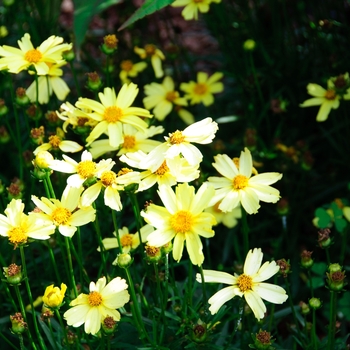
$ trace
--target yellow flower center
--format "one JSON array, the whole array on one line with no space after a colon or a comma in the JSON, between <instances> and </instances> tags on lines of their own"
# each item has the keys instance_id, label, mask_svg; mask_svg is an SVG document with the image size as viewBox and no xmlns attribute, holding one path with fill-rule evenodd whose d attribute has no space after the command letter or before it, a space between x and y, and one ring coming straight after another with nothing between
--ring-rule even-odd
<instances>
[{"instance_id":1,"label":"yellow flower center","mask_svg":"<svg viewBox=\"0 0 350 350\"><path fill-rule=\"evenodd\" d=\"M49 137L49 143L50 143L52 147L57 148L58 148L60 144L62 141L60 137L56 135L53 135Z\"/></svg>"},{"instance_id":2,"label":"yellow flower center","mask_svg":"<svg viewBox=\"0 0 350 350\"><path fill-rule=\"evenodd\" d=\"M133 238L134 237L130 234L126 234L120 238L120 242L122 246L123 247L132 246Z\"/></svg>"},{"instance_id":3,"label":"yellow flower center","mask_svg":"<svg viewBox=\"0 0 350 350\"><path fill-rule=\"evenodd\" d=\"M242 175L237 175L233 180L233 186L235 190L240 190L246 188L248 185L248 178L246 176Z\"/></svg>"},{"instance_id":4,"label":"yellow flower center","mask_svg":"<svg viewBox=\"0 0 350 350\"><path fill-rule=\"evenodd\" d=\"M334 100L336 98L336 94L335 90L330 89L328 90L327 90L324 96L326 99L330 100Z\"/></svg>"},{"instance_id":5,"label":"yellow flower center","mask_svg":"<svg viewBox=\"0 0 350 350\"><path fill-rule=\"evenodd\" d=\"M133 69L133 64L131 60L124 60L123 62L122 60L120 67L121 65L121 69L127 72L131 71L132 67Z\"/></svg>"},{"instance_id":6,"label":"yellow flower center","mask_svg":"<svg viewBox=\"0 0 350 350\"><path fill-rule=\"evenodd\" d=\"M114 123L120 121L120 120L123 115L122 111L119 107L113 106L109 107L107 107L104 112L104 116L103 114L104 120L105 120L109 123Z\"/></svg>"},{"instance_id":7,"label":"yellow flower center","mask_svg":"<svg viewBox=\"0 0 350 350\"><path fill-rule=\"evenodd\" d=\"M169 172L169 169L166 163L166 161L164 161L160 167L153 173L160 176L162 176L168 172Z\"/></svg>"},{"instance_id":8,"label":"yellow flower center","mask_svg":"<svg viewBox=\"0 0 350 350\"><path fill-rule=\"evenodd\" d=\"M238 170L239 168L239 158L237 157L235 157L232 159L237 168Z\"/></svg>"},{"instance_id":9,"label":"yellow flower center","mask_svg":"<svg viewBox=\"0 0 350 350\"><path fill-rule=\"evenodd\" d=\"M116 176L115 172L111 171L104 171L101 176L101 180L102 184L106 187L110 186L114 183L116 182Z\"/></svg>"},{"instance_id":10,"label":"yellow flower center","mask_svg":"<svg viewBox=\"0 0 350 350\"><path fill-rule=\"evenodd\" d=\"M128 168L122 168L117 174L117 176L121 176L126 174L130 172L132 172L132 170Z\"/></svg>"},{"instance_id":11,"label":"yellow flower center","mask_svg":"<svg viewBox=\"0 0 350 350\"><path fill-rule=\"evenodd\" d=\"M125 135L124 138L123 148L127 149L131 149L134 148L135 144L136 144L136 140L134 136L130 135Z\"/></svg>"},{"instance_id":12,"label":"yellow flower center","mask_svg":"<svg viewBox=\"0 0 350 350\"><path fill-rule=\"evenodd\" d=\"M155 54L156 48L154 45L150 44L146 45L145 44L145 49L147 56L151 56Z\"/></svg>"},{"instance_id":13,"label":"yellow flower center","mask_svg":"<svg viewBox=\"0 0 350 350\"><path fill-rule=\"evenodd\" d=\"M41 60L42 56L42 53L36 49L32 49L32 50L27 51L25 55L24 54L24 59L29 62L33 63L37 63Z\"/></svg>"},{"instance_id":14,"label":"yellow flower center","mask_svg":"<svg viewBox=\"0 0 350 350\"><path fill-rule=\"evenodd\" d=\"M118 40L114 34L110 35L108 35L104 37L104 42L106 46L110 49L114 49L118 46L117 45Z\"/></svg>"},{"instance_id":15,"label":"yellow flower center","mask_svg":"<svg viewBox=\"0 0 350 350\"><path fill-rule=\"evenodd\" d=\"M85 178L89 178L95 175L96 169L96 165L93 161L87 160L83 161L81 161L77 166L77 172L81 177Z\"/></svg>"},{"instance_id":16,"label":"yellow flower center","mask_svg":"<svg viewBox=\"0 0 350 350\"><path fill-rule=\"evenodd\" d=\"M15 227L8 232L8 237L10 242L16 246L27 241L27 235L25 231L22 227Z\"/></svg>"},{"instance_id":17,"label":"yellow flower center","mask_svg":"<svg viewBox=\"0 0 350 350\"><path fill-rule=\"evenodd\" d=\"M99 292L95 291L91 292L90 291L88 298L88 302L90 306L95 307L93 306L98 306L102 304L102 296Z\"/></svg>"},{"instance_id":18,"label":"yellow flower center","mask_svg":"<svg viewBox=\"0 0 350 350\"><path fill-rule=\"evenodd\" d=\"M241 292L245 292L252 289L253 282L251 277L247 275L243 274L237 278L237 284Z\"/></svg>"},{"instance_id":19,"label":"yellow flower center","mask_svg":"<svg viewBox=\"0 0 350 350\"><path fill-rule=\"evenodd\" d=\"M185 233L190 231L193 225L193 215L189 212L185 210L180 210L170 218L170 224L173 229L176 233Z\"/></svg>"},{"instance_id":20,"label":"yellow flower center","mask_svg":"<svg viewBox=\"0 0 350 350\"><path fill-rule=\"evenodd\" d=\"M54 224L58 226L61 225L65 225L68 221L72 214L68 209L64 208L60 207L62 208L57 208L52 212L51 217L54 222Z\"/></svg>"},{"instance_id":21,"label":"yellow flower center","mask_svg":"<svg viewBox=\"0 0 350 350\"><path fill-rule=\"evenodd\" d=\"M172 102L176 99L177 99L179 95L178 92L174 91L169 91L171 92L167 92L166 97L165 96L166 100L167 100L171 102Z\"/></svg>"},{"instance_id":22,"label":"yellow flower center","mask_svg":"<svg viewBox=\"0 0 350 350\"><path fill-rule=\"evenodd\" d=\"M196 95L204 95L208 90L208 86L204 83L197 83L194 88L193 91Z\"/></svg>"},{"instance_id":23,"label":"yellow flower center","mask_svg":"<svg viewBox=\"0 0 350 350\"><path fill-rule=\"evenodd\" d=\"M185 138L182 133L182 132L178 130L176 131L170 135L170 139L169 140L171 144L181 144L185 139Z\"/></svg>"}]
</instances>

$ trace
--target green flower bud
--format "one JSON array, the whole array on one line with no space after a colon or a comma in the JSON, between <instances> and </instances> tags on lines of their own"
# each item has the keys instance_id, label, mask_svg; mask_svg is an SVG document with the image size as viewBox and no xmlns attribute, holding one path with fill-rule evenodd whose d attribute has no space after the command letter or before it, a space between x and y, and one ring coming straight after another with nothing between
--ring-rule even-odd
<instances>
[{"instance_id":1,"label":"green flower bud","mask_svg":"<svg viewBox=\"0 0 350 350\"><path fill-rule=\"evenodd\" d=\"M301 312L303 315L307 315L310 311L310 309L309 305L302 301L299 304Z\"/></svg>"},{"instance_id":2,"label":"green flower bud","mask_svg":"<svg viewBox=\"0 0 350 350\"><path fill-rule=\"evenodd\" d=\"M117 258L115 260L112 264L115 265L117 265L122 268L127 268L132 264L133 260L133 259L129 253L120 253L122 254L118 254Z\"/></svg>"},{"instance_id":3,"label":"green flower bud","mask_svg":"<svg viewBox=\"0 0 350 350\"><path fill-rule=\"evenodd\" d=\"M27 324L24 320L21 313L18 312L14 314L16 315L10 315L10 320L12 324L12 326L11 331L15 334L22 334L27 328Z\"/></svg>"},{"instance_id":4,"label":"green flower bud","mask_svg":"<svg viewBox=\"0 0 350 350\"><path fill-rule=\"evenodd\" d=\"M192 330L192 340L198 343L200 343L204 342L207 338L207 328L206 323L203 322L199 319L196 325L195 324Z\"/></svg>"},{"instance_id":5,"label":"green flower bud","mask_svg":"<svg viewBox=\"0 0 350 350\"><path fill-rule=\"evenodd\" d=\"M19 266L15 264L12 264L7 267L4 267L3 269L4 271L4 275L9 283L13 285L16 285L20 283L22 279L22 277L21 266Z\"/></svg>"},{"instance_id":6,"label":"green flower bud","mask_svg":"<svg viewBox=\"0 0 350 350\"><path fill-rule=\"evenodd\" d=\"M246 51L252 51L254 50L256 46L256 42L254 40L250 39L246 40L243 44L243 49Z\"/></svg>"},{"instance_id":7,"label":"green flower bud","mask_svg":"<svg viewBox=\"0 0 350 350\"><path fill-rule=\"evenodd\" d=\"M110 55L114 53L117 49L117 46L118 40L116 36L117 35L111 34L113 35L108 35L104 37L104 42L101 47L102 52L106 54L106 55Z\"/></svg>"},{"instance_id":8,"label":"green flower bud","mask_svg":"<svg viewBox=\"0 0 350 350\"><path fill-rule=\"evenodd\" d=\"M250 344L249 347L255 349L267 350L274 349L271 345L274 340L272 338L270 332L265 331L260 329L258 333L254 335L255 334L251 334L254 344Z\"/></svg>"},{"instance_id":9,"label":"green flower bud","mask_svg":"<svg viewBox=\"0 0 350 350\"><path fill-rule=\"evenodd\" d=\"M156 263L160 260L162 259L162 253L160 248L152 246L150 246L147 244L146 243L145 248L146 258L145 258L148 263Z\"/></svg>"},{"instance_id":10,"label":"green flower bud","mask_svg":"<svg viewBox=\"0 0 350 350\"><path fill-rule=\"evenodd\" d=\"M317 310L315 309L319 309L322 305L322 304L319 298L312 298L309 300L309 304L311 308Z\"/></svg>"},{"instance_id":11,"label":"green flower bud","mask_svg":"<svg viewBox=\"0 0 350 350\"><path fill-rule=\"evenodd\" d=\"M117 327L117 322L111 316L107 316L103 321L102 324L102 328L103 332L107 335L111 335L112 334L116 331Z\"/></svg>"},{"instance_id":12,"label":"green flower bud","mask_svg":"<svg viewBox=\"0 0 350 350\"><path fill-rule=\"evenodd\" d=\"M301 253L301 263L302 267L307 268L307 269L312 267L314 262L311 256L313 252L305 250Z\"/></svg>"}]
</instances>

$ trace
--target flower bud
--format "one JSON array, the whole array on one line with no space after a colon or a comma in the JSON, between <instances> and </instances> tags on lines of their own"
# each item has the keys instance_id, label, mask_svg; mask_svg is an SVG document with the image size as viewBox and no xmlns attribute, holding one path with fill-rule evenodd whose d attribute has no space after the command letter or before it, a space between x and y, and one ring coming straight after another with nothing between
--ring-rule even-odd
<instances>
[{"instance_id":1,"label":"flower bud","mask_svg":"<svg viewBox=\"0 0 350 350\"><path fill-rule=\"evenodd\" d=\"M62 54L62 58L68 62L70 62L74 60L75 58L75 54L73 50L68 50L70 51L64 51Z\"/></svg>"},{"instance_id":2,"label":"flower bud","mask_svg":"<svg viewBox=\"0 0 350 350\"><path fill-rule=\"evenodd\" d=\"M161 251L163 255L164 253L164 255L170 253L172 251L173 247L173 245L171 241L169 241L169 242L161 247Z\"/></svg>"},{"instance_id":3,"label":"flower bud","mask_svg":"<svg viewBox=\"0 0 350 350\"><path fill-rule=\"evenodd\" d=\"M271 346L273 341L274 341L271 336L270 332L265 331L260 329L258 333L254 335L253 334L251 335L254 342L254 344L250 344L249 347L251 348L265 350L269 349L273 349Z\"/></svg>"},{"instance_id":4,"label":"flower bud","mask_svg":"<svg viewBox=\"0 0 350 350\"><path fill-rule=\"evenodd\" d=\"M287 276L287 274L291 273L291 266L289 262L289 259L288 261L284 259L279 259L281 260L277 260L276 263L280 268L279 274L280 273L285 279Z\"/></svg>"},{"instance_id":5,"label":"flower bud","mask_svg":"<svg viewBox=\"0 0 350 350\"><path fill-rule=\"evenodd\" d=\"M146 261L149 263L157 263L162 257L161 249L157 247L151 246L147 244L145 245Z\"/></svg>"},{"instance_id":6,"label":"flower bud","mask_svg":"<svg viewBox=\"0 0 350 350\"><path fill-rule=\"evenodd\" d=\"M57 287L54 287L54 285L51 285L47 287L44 294L43 299L44 304L50 308L55 309L59 308L62 305L66 290L67 290L67 286L63 283L61 283L61 288Z\"/></svg>"},{"instance_id":7,"label":"flower bud","mask_svg":"<svg viewBox=\"0 0 350 350\"><path fill-rule=\"evenodd\" d=\"M49 167L50 164L54 159L51 153L47 151L40 151L36 156L34 162L34 163L39 169L44 170L51 171L51 169Z\"/></svg>"},{"instance_id":8,"label":"flower bud","mask_svg":"<svg viewBox=\"0 0 350 350\"><path fill-rule=\"evenodd\" d=\"M25 111L28 117L35 121L40 120L42 116L42 110L37 106L33 104L32 104Z\"/></svg>"},{"instance_id":9,"label":"flower bud","mask_svg":"<svg viewBox=\"0 0 350 350\"><path fill-rule=\"evenodd\" d=\"M0 100L0 117L5 116L8 112L8 108L5 103L5 100L1 99Z\"/></svg>"},{"instance_id":10,"label":"flower bud","mask_svg":"<svg viewBox=\"0 0 350 350\"><path fill-rule=\"evenodd\" d=\"M88 78L87 83L87 88L91 90L92 91L99 91L103 85L101 80L99 76L96 72L92 72L86 74Z\"/></svg>"},{"instance_id":11,"label":"flower bud","mask_svg":"<svg viewBox=\"0 0 350 350\"><path fill-rule=\"evenodd\" d=\"M117 35L111 34L113 35L108 35L104 37L104 42L101 47L102 52L106 54L106 55L110 55L114 53L117 49L117 46L118 40L116 36Z\"/></svg>"},{"instance_id":12,"label":"flower bud","mask_svg":"<svg viewBox=\"0 0 350 350\"><path fill-rule=\"evenodd\" d=\"M16 285L20 283L22 279L22 277L21 266L19 266L13 263L8 266L3 268L4 272L4 275L9 283L13 285Z\"/></svg>"},{"instance_id":13,"label":"flower bud","mask_svg":"<svg viewBox=\"0 0 350 350\"><path fill-rule=\"evenodd\" d=\"M278 214L283 216L288 214L289 210L289 203L287 199L285 198L281 198L277 203L277 212Z\"/></svg>"},{"instance_id":14,"label":"flower bud","mask_svg":"<svg viewBox=\"0 0 350 350\"><path fill-rule=\"evenodd\" d=\"M11 331L15 334L22 334L27 328L27 323L25 322L21 313L18 312L13 315L10 315L10 320L12 324L12 326Z\"/></svg>"},{"instance_id":15,"label":"flower bud","mask_svg":"<svg viewBox=\"0 0 350 350\"><path fill-rule=\"evenodd\" d=\"M256 42L254 40L250 39L246 40L243 44L243 49L246 51L252 51L254 50L256 46Z\"/></svg>"},{"instance_id":16,"label":"flower bud","mask_svg":"<svg viewBox=\"0 0 350 350\"><path fill-rule=\"evenodd\" d=\"M118 254L117 258L115 260L112 264L115 265L117 265L122 268L127 268L132 264L133 260L133 259L129 253L120 253L122 254Z\"/></svg>"},{"instance_id":17,"label":"flower bud","mask_svg":"<svg viewBox=\"0 0 350 350\"><path fill-rule=\"evenodd\" d=\"M346 283L344 281L346 276L344 272L339 264L330 264L328 268L329 272L326 273L327 277L327 282L330 289L334 291L341 291Z\"/></svg>"},{"instance_id":18,"label":"flower bud","mask_svg":"<svg viewBox=\"0 0 350 350\"><path fill-rule=\"evenodd\" d=\"M16 95L15 100L18 105L23 107L27 106L30 102L29 98L26 94L26 90L24 88L20 87L16 89Z\"/></svg>"},{"instance_id":19,"label":"flower bud","mask_svg":"<svg viewBox=\"0 0 350 350\"><path fill-rule=\"evenodd\" d=\"M307 269L312 267L314 262L311 256L313 252L311 251L304 250L301 254L301 263L302 267L307 268Z\"/></svg>"},{"instance_id":20,"label":"flower bud","mask_svg":"<svg viewBox=\"0 0 350 350\"><path fill-rule=\"evenodd\" d=\"M117 327L117 322L111 316L107 316L102 322L102 328L103 332L107 335L111 335L112 334L116 331Z\"/></svg>"},{"instance_id":21,"label":"flower bud","mask_svg":"<svg viewBox=\"0 0 350 350\"><path fill-rule=\"evenodd\" d=\"M11 138L9 133L6 127L5 126L1 126L0 129L0 142L1 144L5 144L9 142Z\"/></svg>"},{"instance_id":22,"label":"flower bud","mask_svg":"<svg viewBox=\"0 0 350 350\"><path fill-rule=\"evenodd\" d=\"M198 343L201 343L205 341L207 337L207 325L199 319L196 325L193 326L192 333L192 340Z\"/></svg>"},{"instance_id":23,"label":"flower bud","mask_svg":"<svg viewBox=\"0 0 350 350\"><path fill-rule=\"evenodd\" d=\"M320 229L318 232L318 242L320 247L323 248L327 248L332 244L332 240L329 235L330 235L330 231L331 232L329 228L323 228L325 229Z\"/></svg>"},{"instance_id":24,"label":"flower bud","mask_svg":"<svg viewBox=\"0 0 350 350\"><path fill-rule=\"evenodd\" d=\"M312 298L309 300L309 304L311 308L317 310L315 309L319 309L322 305L322 304L319 298Z\"/></svg>"},{"instance_id":25,"label":"flower bud","mask_svg":"<svg viewBox=\"0 0 350 350\"><path fill-rule=\"evenodd\" d=\"M310 311L310 309L309 305L302 301L299 304L301 312L303 315L307 315Z\"/></svg>"}]
</instances>

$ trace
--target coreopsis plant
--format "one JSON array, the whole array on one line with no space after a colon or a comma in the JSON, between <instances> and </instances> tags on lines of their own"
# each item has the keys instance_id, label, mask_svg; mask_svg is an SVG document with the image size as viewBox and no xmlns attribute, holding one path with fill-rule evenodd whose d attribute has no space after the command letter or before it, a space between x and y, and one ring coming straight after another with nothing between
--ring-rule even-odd
<instances>
[{"instance_id":1,"label":"coreopsis plant","mask_svg":"<svg viewBox=\"0 0 350 350\"><path fill-rule=\"evenodd\" d=\"M21 199L12 199L4 211L5 215L0 214L0 235L8 238L9 243L12 244L16 248L21 245L28 243L30 239L39 240L44 240L49 239L51 235L55 232L55 226L47 217L40 218L36 216L28 215L24 214L24 204Z\"/></svg>"},{"instance_id":2,"label":"coreopsis plant","mask_svg":"<svg viewBox=\"0 0 350 350\"><path fill-rule=\"evenodd\" d=\"M216 224L216 220L212 214L204 212L209 203L211 198L214 194L214 188L204 183L195 194L195 188L186 183L177 185L174 192L171 187L164 185L159 187L158 194L164 205L164 207L156 205L152 203L141 214L147 223L156 228L148 237L148 245L156 247L160 247L170 242L174 239L173 244L173 256L176 261L180 261L182 257L184 247L186 241L186 248L192 264L201 266L204 260L203 247L200 237L210 238L214 236L214 232L211 227Z\"/></svg>"},{"instance_id":3,"label":"coreopsis plant","mask_svg":"<svg viewBox=\"0 0 350 350\"><path fill-rule=\"evenodd\" d=\"M214 157L215 161L212 165L223 177L212 176L208 178L209 183L213 185L216 190L216 193L211 203L213 204L221 201L218 208L224 212L229 212L241 204L248 214L252 214L256 213L260 207L259 201L271 203L276 203L280 198L278 190L270 186L282 178L282 174L273 172L259 174L252 176L254 171L251 153L246 147L241 153L237 166L231 158L224 154L220 154Z\"/></svg>"},{"instance_id":4,"label":"coreopsis plant","mask_svg":"<svg viewBox=\"0 0 350 350\"><path fill-rule=\"evenodd\" d=\"M151 64L155 74L155 78L159 78L163 77L164 73L162 66L162 61L166 59L162 51L154 45L152 44L146 44L143 49L137 46L134 47L134 52L139 55L140 59L149 59L151 60Z\"/></svg>"},{"instance_id":5,"label":"coreopsis plant","mask_svg":"<svg viewBox=\"0 0 350 350\"><path fill-rule=\"evenodd\" d=\"M89 294L81 293L76 299L72 300L70 304L71 308L67 311L63 315L69 326L78 327L84 324L84 329L85 333L95 335L101 328L101 326L105 318L112 317L114 321L120 321L121 315L117 309L122 307L129 301L130 297L127 290L128 286L125 280L118 277L114 278L107 284L106 277L102 277L95 283L91 281L89 288Z\"/></svg>"},{"instance_id":6,"label":"coreopsis plant","mask_svg":"<svg viewBox=\"0 0 350 350\"><path fill-rule=\"evenodd\" d=\"M60 200L52 198L49 199L44 197L39 198L34 195L31 198L34 203L41 212L33 212L29 214L34 218L43 220L44 222L51 221L51 224L55 225L63 236L72 237L76 231L78 227L86 224L95 220L95 209L90 206L81 208L79 207L81 195L83 187L78 188L67 186L64 191Z\"/></svg>"},{"instance_id":7,"label":"coreopsis plant","mask_svg":"<svg viewBox=\"0 0 350 350\"><path fill-rule=\"evenodd\" d=\"M153 109L153 113L156 119L162 122L168 114L172 111L174 105L187 106L187 101L184 97L180 97L179 93L175 89L175 85L173 80L170 76L166 76L161 84L153 82L144 86L144 91L146 96L143 101L145 108L149 110Z\"/></svg>"},{"instance_id":8,"label":"coreopsis plant","mask_svg":"<svg viewBox=\"0 0 350 350\"><path fill-rule=\"evenodd\" d=\"M180 90L185 91L185 98L189 100L191 105L196 104L202 103L206 106L211 106L214 102L214 98L213 94L219 93L223 91L224 87L223 83L218 81L223 78L223 73L219 72L215 73L209 77L207 73L203 72L197 72L197 81L191 81L187 83L180 83Z\"/></svg>"},{"instance_id":9,"label":"coreopsis plant","mask_svg":"<svg viewBox=\"0 0 350 350\"><path fill-rule=\"evenodd\" d=\"M23 70L27 70L29 67L33 66L38 75L48 75L52 64L59 64L62 60L62 52L71 50L72 44L63 43L63 38L55 36L51 36L42 43L39 47L35 48L32 44L30 34L27 33L18 41L19 49L4 45L0 47L0 70L6 69L11 73L17 74Z\"/></svg>"},{"instance_id":10,"label":"coreopsis plant","mask_svg":"<svg viewBox=\"0 0 350 350\"><path fill-rule=\"evenodd\" d=\"M98 94L100 102L87 98L80 98L76 103L76 107L85 110L91 110L92 112L88 114L90 118L95 119L98 123L92 130L86 140L88 146L103 134L108 134L109 141L111 146L117 147L124 142L122 124L128 124L133 126L139 130L144 131L147 129L148 125L142 118L150 118L153 116L145 109L131 106L135 99L139 90L136 84L131 83L129 84L124 84L118 94L117 96L113 88L105 88L103 93L101 92Z\"/></svg>"},{"instance_id":11,"label":"coreopsis plant","mask_svg":"<svg viewBox=\"0 0 350 350\"><path fill-rule=\"evenodd\" d=\"M258 320L264 318L267 309L262 299L275 304L281 304L287 300L288 296L282 287L272 284L263 282L279 272L279 267L275 261L266 262L262 265L263 254L260 248L255 248L249 251L246 257L243 269L243 273L239 275L238 274L232 275L226 272L210 270L203 270L204 281L199 273L196 277L197 281L201 283L221 283L229 285L212 296L208 301L210 305L209 310L213 315L218 312L222 305L236 296L244 297L249 306Z\"/></svg>"},{"instance_id":12,"label":"coreopsis plant","mask_svg":"<svg viewBox=\"0 0 350 350\"><path fill-rule=\"evenodd\" d=\"M127 84L131 82L132 81L128 78L134 78L145 69L147 68L147 63L145 62L140 62L134 63L130 60L123 60L120 64L120 68L121 70L119 74L120 79L123 84L127 83Z\"/></svg>"},{"instance_id":13,"label":"coreopsis plant","mask_svg":"<svg viewBox=\"0 0 350 350\"><path fill-rule=\"evenodd\" d=\"M55 286L53 284L47 287L46 287L43 298L42 299L44 304L48 307L54 309L59 308L63 302L67 288L66 284L62 283L61 284L61 288L57 287L53 287Z\"/></svg>"},{"instance_id":14,"label":"coreopsis plant","mask_svg":"<svg viewBox=\"0 0 350 350\"><path fill-rule=\"evenodd\" d=\"M199 0L201 1L195 0L175 0L171 5L171 6L176 7L181 7L185 6L181 13L185 20L198 20L198 16L199 12L202 13L207 13L209 10L210 4L213 2L218 3L222 1L220 0Z\"/></svg>"}]
</instances>

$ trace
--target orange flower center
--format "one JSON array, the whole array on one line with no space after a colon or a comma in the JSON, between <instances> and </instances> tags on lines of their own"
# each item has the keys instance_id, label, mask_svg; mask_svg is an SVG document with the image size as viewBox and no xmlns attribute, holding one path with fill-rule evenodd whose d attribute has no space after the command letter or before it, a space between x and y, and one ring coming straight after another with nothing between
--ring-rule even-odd
<instances>
[{"instance_id":1,"label":"orange flower center","mask_svg":"<svg viewBox=\"0 0 350 350\"><path fill-rule=\"evenodd\" d=\"M237 284L241 292L245 292L252 289L253 282L251 277L247 275L243 274L237 278Z\"/></svg>"},{"instance_id":2,"label":"orange flower center","mask_svg":"<svg viewBox=\"0 0 350 350\"><path fill-rule=\"evenodd\" d=\"M124 60L123 62L122 60L120 67L121 65L121 69L127 72L131 71L132 67L133 69L133 64L131 60Z\"/></svg>"},{"instance_id":3,"label":"orange flower center","mask_svg":"<svg viewBox=\"0 0 350 350\"><path fill-rule=\"evenodd\" d=\"M81 161L77 166L77 173L82 177L86 179L94 176L96 171L96 165L93 161L87 160L83 161Z\"/></svg>"},{"instance_id":4,"label":"orange flower center","mask_svg":"<svg viewBox=\"0 0 350 350\"><path fill-rule=\"evenodd\" d=\"M246 188L248 185L248 178L246 176L242 175L237 175L233 180L233 186L235 190L240 190Z\"/></svg>"},{"instance_id":5,"label":"orange flower center","mask_svg":"<svg viewBox=\"0 0 350 350\"><path fill-rule=\"evenodd\" d=\"M208 90L208 86L204 83L197 83L194 88L193 90L196 95L204 95Z\"/></svg>"},{"instance_id":6,"label":"orange flower center","mask_svg":"<svg viewBox=\"0 0 350 350\"><path fill-rule=\"evenodd\" d=\"M145 44L145 49L147 56L151 56L155 54L156 48L154 45L150 44L146 45Z\"/></svg>"},{"instance_id":7,"label":"orange flower center","mask_svg":"<svg viewBox=\"0 0 350 350\"><path fill-rule=\"evenodd\" d=\"M154 172L154 174L161 176L167 173L168 171L169 173L169 169L166 163L166 161L164 161L160 167Z\"/></svg>"},{"instance_id":8,"label":"orange flower center","mask_svg":"<svg viewBox=\"0 0 350 350\"><path fill-rule=\"evenodd\" d=\"M16 246L27 241L27 236L25 230L21 227L14 227L16 228L12 228L8 233L8 237L10 242Z\"/></svg>"},{"instance_id":9,"label":"orange flower center","mask_svg":"<svg viewBox=\"0 0 350 350\"><path fill-rule=\"evenodd\" d=\"M63 225L65 225L68 221L72 214L68 209L64 208L60 207L62 208L57 208L52 212L51 217L53 221L56 226Z\"/></svg>"},{"instance_id":10,"label":"orange flower center","mask_svg":"<svg viewBox=\"0 0 350 350\"><path fill-rule=\"evenodd\" d=\"M104 116L103 114L104 120L105 120L109 123L114 123L120 121L123 115L122 111L119 107L113 106L109 107L107 107L104 112Z\"/></svg>"},{"instance_id":11,"label":"orange flower center","mask_svg":"<svg viewBox=\"0 0 350 350\"><path fill-rule=\"evenodd\" d=\"M328 90L327 90L324 96L326 99L330 100L334 100L336 98L336 94L335 90L330 89Z\"/></svg>"},{"instance_id":12,"label":"orange flower center","mask_svg":"<svg viewBox=\"0 0 350 350\"><path fill-rule=\"evenodd\" d=\"M53 135L49 137L49 142L53 148L58 148L60 144L62 141L60 137L56 135Z\"/></svg>"},{"instance_id":13,"label":"orange flower center","mask_svg":"<svg viewBox=\"0 0 350 350\"><path fill-rule=\"evenodd\" d=\"M104 171L101 176L101 180L102 184L106 187L110 186L114 183L116 182L116 173L112 171Z\"/></svg>"},{"instance_id":14,"label":"orange flower center","mask_svg":"<svg viewBox=\"0 0 350 350\"><path fill-rule=\"evenodd\" d=\"M133 236L130 234L127 234L123 235L120 239L120 240L122 247L126 247L130 246L131 248L133 241Z\"/></svg>"},{"instance_id":15,"label":"orange flower center","mask_svg":"<svg viewBox=\"0 0 350 350\"><path fill-rule=\"evenodd\" d=\"M167 100L171 102L172 102L176 99L177 99L179 95L178 92L174 91L169 91L171 92L167 92L166 97L165 96L166 100Z\"/></svg>"},{"instance_id":16,"label":"orange flower center","mask_svg":"<svg viewBox=\"0 0 350 350\"><path fill-rule=\"evenodd\" d=\"M171 144L181 144L185 139L185 138L182 133L182 132L178 130L176 131L170 135L170 140L169 140Z\"/></svg>"},{"instance_id":17,"label":"orange flower center","mask_svg":"<svg viewBox=\"0 0 350 350\"><path fill-rule=\"evenodd\" d=\"M117 174L117 176L121 176L126 174L130 172L132 172L132 170L128 168L122 168Z\"/></svg>"},{"instance_id":18,"label":"orange flower center","mask_svg":"<svg viewBox=\"0 0 350 350\"><path fill-rule=\"evenodd\" d=\"M135 147L136 141L135 136L129 135L125 135L124 138L123 148L127 149L131 149Z\"/></svg>"},{"instance_id":19,"label":"orange flower center","mask_svg":"<svg viewBox=\"0 0 350 350\"><path fill-rule=\"evenodd\" d=\"M185 233L190 231L193 225L193 221L194 221L193 215L189 212L185 210L180 210L170 218L170 225L176 233Z\"/></svg>"},{"instance_id":20,"label":"orange flower center","mask_svg":"<svg viewBox=\"0 0 350 350\"><path fill-rule=\"evenodd\" d=\"M32 49L32 50L27 51L25 55L24 54L24 59L29 62L33 63L37 63L41 60L42 56L42 53L36 49Z\"/></svg>"},{"instance_id":21,"label":"orange flower center","mask_svg":"<svg viewBox=\"0 0 350 350\"><path fill-rule=\"evenodd\" d=\"M102 304L102 297L100 293L96 291L92 291L94 292L90 292L88 298L88 302L90 306L95 307L93 306L98 306Z\"/></svg>"}]
</instances>

